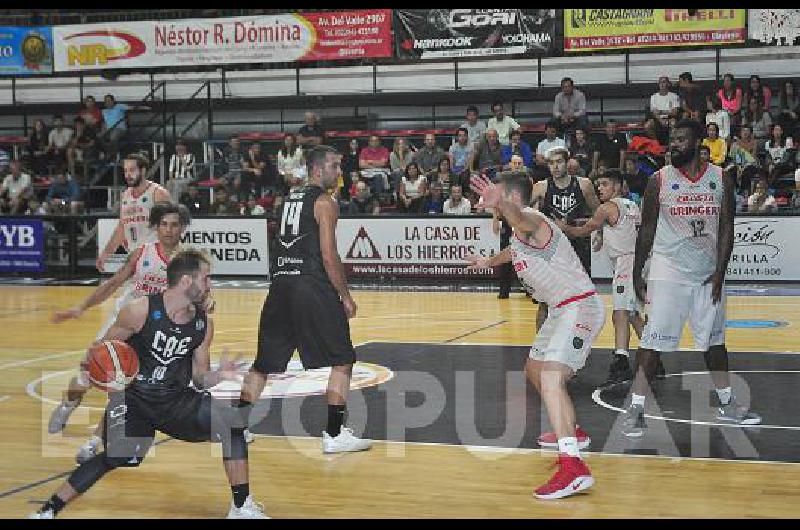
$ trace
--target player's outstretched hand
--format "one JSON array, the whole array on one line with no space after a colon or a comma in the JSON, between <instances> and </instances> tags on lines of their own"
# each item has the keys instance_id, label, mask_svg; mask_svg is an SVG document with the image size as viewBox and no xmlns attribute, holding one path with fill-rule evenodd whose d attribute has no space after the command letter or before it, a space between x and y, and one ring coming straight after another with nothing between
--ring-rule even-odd
<instances>
[{"instance_id":1,"label":"player's outstretched hand","mask_svg":"<svg viewBox=\"0 0 800 530\"><path fill-rule=\"evenodd\" d=\"M56 311L51 317L50 322L55 324L71 319L77 319L82 315L83 311L76 307L61 311Z\"/></svg>"},{"instance_id":2,"label":"player's outstretched hand","mask_svg":"<svg viewBox=\"0 0 800 530\"><path fill-rule=\"evenodd\" d=\"M344 298L342 301L348 319L351 319L355 317L357 312L357 306L355 302L351 297Z\"/></svg>"},{"instance_id":3,"label":"player's outstretched hand","mask_svg":"<svg viewBox=\"0 0 800 530\"><path fill-rule=\"evenodd\" d=\"M465 260L470 264L467 267L468 270L475 270L488 268L488 265L486 264L487 258L482 257L474 254L469 254L465 256Z\"/></svg>"},{"instance_id":4,"label":"player's outstretched hand","mask_svg":"<svg viewBox=\"0 0 800 530\"><path fill-rule=\"evenodd\" d=\"M715 304L720 302L722 294L724 275L723 273L715 272L706 279L703 284L704 285L711 283L712 285L712 299Z\"/></svg>"},{"instance_id":5,"label":"player's outstretched hand","mask_svg":"<svg viewBox=\"0 0 800 530\"><path fill-rule=\"evenodd\" d=\"M502 199L502 195L501 190L484 175L476 175L471 177L470 181L472 189L483 198L484 207L489 208L496 208Z\"/></svg>"},{"instance_id":6,"label":"player's outstretched hand","mask_svg":"<svg viewBox=\"0 0 800 530\"><path fill-rule=\"evenodd\" d=\"M224 348L220 357L218 370L223 380L230 380L237 379L240 374L239 365L242 357L241 353L237 354L234 358L230 358L230 354L228 349Z\"/></svg>"}]
</instances>

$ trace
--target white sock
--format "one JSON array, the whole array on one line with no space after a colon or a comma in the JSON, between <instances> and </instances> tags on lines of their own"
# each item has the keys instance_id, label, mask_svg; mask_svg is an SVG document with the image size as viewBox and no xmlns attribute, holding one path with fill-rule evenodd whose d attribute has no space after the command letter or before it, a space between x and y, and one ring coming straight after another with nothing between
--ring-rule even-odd
<instances>
[{"instance_id":1,"label":"white sock","mask_svg":"<svg viewBox=\"0 0 800 530\"><path fill-rule=\"evenodd\" d=\"M573 437L566 437L558 439L559 452L567 455L571 457L576 457L580 458L577 439L574 435Z\"/></svg>"},{"instance_id":2,"label":"white sock","mask_svg":"<svg viewBox=\"0 0 800 530\"><path fill-rule=\"evenodd\" d=\"M634 405L639 405L643 407L645 403L645 396L643 395L639 395L635 393L632 394L632 399L631 404Z\"/></svg>"},{"instance_id":3,"label":"white sock","mask_svg":"<svg viewBox=\"0 0 800 530\"><path fill-rule=\"evenodd\" d=\"M627 358L629 355L628 351L625 349L620 348L615 350L615 355L621 355Z\"/></svg>"},{"instance_id":4,"label":"white sock","mask_svg":"<svg viewBox=\"0 0 800 530\"><path fill-rule=\"evenodd\" d=\"M725 388L719 389L715 389L722 405L728 405L731 399L732 391L731 386Z\"/></svg>"}]
</instances>

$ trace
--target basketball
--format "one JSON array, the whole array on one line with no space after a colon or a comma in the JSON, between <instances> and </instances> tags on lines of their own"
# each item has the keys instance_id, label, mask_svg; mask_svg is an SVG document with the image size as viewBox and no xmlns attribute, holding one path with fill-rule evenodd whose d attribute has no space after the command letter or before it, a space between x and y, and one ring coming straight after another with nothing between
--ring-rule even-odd
<instances>
[{"instance_id":1,"label":"basketball","mask_svg":"<svg viewBox=\"0 0 800 530\"><path fill-rule=\"evenodd\" d=\"M93 385L103 391L122 391L133 381L139 370L139 363L136 351L124 341L112 340L93 345L88 351L88 357L86 365L90 380Z\"/></svg>"}]
</instances>

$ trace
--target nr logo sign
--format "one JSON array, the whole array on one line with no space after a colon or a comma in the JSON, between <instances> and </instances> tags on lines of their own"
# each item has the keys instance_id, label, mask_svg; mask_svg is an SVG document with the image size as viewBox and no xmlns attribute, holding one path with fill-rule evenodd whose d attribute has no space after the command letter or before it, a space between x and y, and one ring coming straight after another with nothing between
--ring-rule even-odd
<instances>
[{"instance_id":1,"label":"nr logo sign","mask_svg":"<svg viewBox=\"0 0 800 530\"><path fill-rule=\"evenodd\" d=\"M359 230L346 256L347 259L370 259L377 260L382 258L377 248L363 226Z\"/></svg>"}]
</instances>

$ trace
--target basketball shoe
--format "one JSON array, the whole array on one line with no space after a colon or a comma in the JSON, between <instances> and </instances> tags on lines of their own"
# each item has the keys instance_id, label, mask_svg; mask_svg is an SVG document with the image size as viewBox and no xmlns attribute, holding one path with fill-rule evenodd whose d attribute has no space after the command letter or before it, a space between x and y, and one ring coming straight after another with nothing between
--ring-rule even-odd
<instances>
[{"instance_id":1,"label":"basketball shoe","mask_svg":"<svg viewBox=\"0 0 800 530\"><path fill-rule=\"evenodd\" d=\"M732 395L728 404L719 406L716 417L718 421L742 425L746 426L753 425L760 425L762 421L761 415L750 411L747 407L741 406Z\"/></svg>"},{"instance_id":2,"label":"basketball shoe","mask_svg":"<svg viewBox=\"0 0 800 530\"><path fill-rule=\"evenodd\" d=\"M263 513L263 504L254 502L251 496L248 496L241 508L237 508L233 502L231 502L231 506L226 519L270 519L270 517Z\"/></svg>"},{"instance_id":3,"label":"basketball shoe","mask_svg":"<svg viewBox=\"0 0 800 530\"><path fill-rule=\"evenodd\" d=\"M609 374L605 382L600 387L605 387L632 380L633 378L633 373L630 367L629 360L625 355L614 354L612 363L609 369Z\"/></svg>"},{"instance_id":4,"label":"basketball shoe","mask_svg":"<svg viewBox=\"0 0 800 530\"><path fill-rule=\"evenodd\" d=\"M342 426L339 436L334 437L330 436L327 432L323 432L323 453L327 454L331 453L364 451L370 449L372 445L372 441L355 437L351 429Z\"/></svg>"},{"instance_id":5,"label":"basketball shoe","mask_svg":"<svg viewBox=\"0 0 800 530\"><path fill-rule=\"evenodd\" d=\"M51 413L48 424L48 434L55 434L62 431L65 427L71 415L80 403L80 399L72 402L66 401L59 404Z\"/></svg>"},{"instance_id":6,"label":"basketball shoe","mask_svg":"<svg viewBox=\"0 0 800 530\"><path fill-rule=\"evenodd\" d=\"M646 425L643 406L639 405L632 405L625 411L624 415L622 430L624 435L630 438L641 438L646 430Z\"/></svg>"},{"instance_id":7,"label":"basketball shoe","mask_svg":"<svg viewBox=\"0 0 800 530\"><path fill-rule=\"evenodd\" d=\"M45 511L37 511L29 514L28 519L54 519L55 516L52 510L49 509Z\"/></svg>"},{"instance_id":8,"label":"basketball shoe","mask_svg":"<svg viewBox=\"0 0 800 530\"><path fill-rule=\"evenodd\" d=\"M566 497L588 489L594 485L594 480L588 467L579 457L572 457L561 453L553 467L557 466L558 469L548 482L535 490L534 494L537 498L545 500L551 500Z\"/></svg>"},{"instance_id":9,"label":"basketball shoe","mask_svg":"<svg viewBox=\"0 0 800 530\"><path fill-rule=\"evenodd\" d=\"M102 442L101 438L97 436L93 436L82 445L81 445L76 456L76 460L78 465L82 464L97 455L98 451L98 448Z\"/></svg>"},{"instance_id":10,"label":"basketball shoe","mask_svg":"<svg viewBox=\"0 0 800 530\"><path fill-rule=\"evenodd\" d=\"M543 433L538 437L537 442L541 447L554 448L558 448L558 439L556 433L552 431ZM591 439L585 431L576 425L575 430L575 434L578 442L578 446L580 450L588 448L591 442Z\"/></svg>"}]
</instances>

